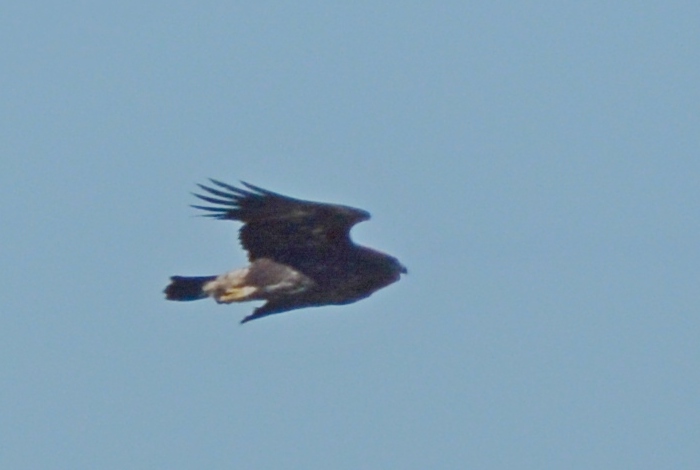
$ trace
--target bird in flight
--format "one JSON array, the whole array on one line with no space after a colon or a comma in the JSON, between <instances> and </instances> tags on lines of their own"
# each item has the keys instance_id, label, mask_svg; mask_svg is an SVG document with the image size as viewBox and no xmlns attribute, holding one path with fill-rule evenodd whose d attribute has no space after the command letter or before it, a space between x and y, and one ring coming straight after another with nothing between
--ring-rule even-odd
<instances>
[{"instance_id":1,"label":"bird in flight","mask_svg":"<svg viewBox=\"0 0 700 470\"><path fill-rule=\"evenodd\" d=\"M191 206L206 211L209 218L243 222L238 235L241 244L248 253L250 265L218 275L190 277L173 276L164 291L167 300L188 301L212 297L218 304L262 300L267 301L240 322L243 323L270 315L307 307L348 304L366 298L376 291L397 281L408 271L396 258L372 249L355 244L350 237L350 230L355 224L370 219L370 214L363 210L346 206L300 200L278 194L244 182L245 189L229 185L212 179L210 186L198 185L204 193L194 195L210 205Z\"/></svg>"}]
</instances>

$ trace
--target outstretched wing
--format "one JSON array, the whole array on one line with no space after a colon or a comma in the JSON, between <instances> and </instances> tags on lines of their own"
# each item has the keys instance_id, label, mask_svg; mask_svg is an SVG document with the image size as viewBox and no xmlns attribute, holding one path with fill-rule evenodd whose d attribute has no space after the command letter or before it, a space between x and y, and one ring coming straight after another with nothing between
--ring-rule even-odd
<instances>
[{"instance_id":1,"label":"outstretched wing","mask_svg":"<svg viewBox=\"0 0 700 470\"><path fill-rule=\"evenodd\" d=\"M211 179L213 186L197 185L208 195L194 194L212 206L192 206L210 212L207 216L219 219L240 221L244 223L239 235L240 241L249 254L250 262L263 257L294 266L304 265L305 261L316 260L348 247L352 244L349 233L353 225L370 217L368 212L351 207L300 200L285 196L242 182L247 189L242 189Z\"/></svg>"}]
</instances>

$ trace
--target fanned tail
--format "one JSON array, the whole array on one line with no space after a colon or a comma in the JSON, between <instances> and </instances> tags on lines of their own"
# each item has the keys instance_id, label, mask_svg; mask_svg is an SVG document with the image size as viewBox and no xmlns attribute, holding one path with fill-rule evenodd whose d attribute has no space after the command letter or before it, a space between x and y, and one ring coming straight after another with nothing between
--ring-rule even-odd
<instances>
[{"instance_id":1,"label":"fanned tail","mask_svg":"<svg viewBox=\"0 0 700 470\"><path fill-rule=\"evenodd\" d=\"M182 301L189 301L201 299L208 297L208 294L204 292L203 287L205 284L216 279L216 276L187 277L181 276L174 276L170 278L171 282L165 289L164 292L167 300Z\"/></svg>"}]
</instances>

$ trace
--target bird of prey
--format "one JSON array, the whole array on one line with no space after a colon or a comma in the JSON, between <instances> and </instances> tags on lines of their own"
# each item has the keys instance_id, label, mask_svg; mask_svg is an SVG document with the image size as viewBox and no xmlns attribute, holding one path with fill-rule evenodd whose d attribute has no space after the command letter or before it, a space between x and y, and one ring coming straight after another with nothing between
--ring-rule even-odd
<instances>
[{"instance_id":1,"label":"bird of prey","mask_svg":"<svg viewBox=\"0 0 700 470\"><path fill-rule=\"evenodd\" d=\"M245 189L229 185L212 179L210 186L198 185L205 194L193 194L210 205L192 207L209 212L204 216L242 222L239 234L240 243L248 253L249 265L220 275L191 277L173 276L164 291L168 300L187 301L212 297L218 304L262 300L267 301L240 322L243 323L269 315L307 307L348 304L366 298L376 291L397 281L408 271L396 258L372 249L357 245L351 240L349 232L354 225L370 218L370 214L363 210L346 206L300 200L278 194L244 182Z\"/></svg>"}]
</instances>

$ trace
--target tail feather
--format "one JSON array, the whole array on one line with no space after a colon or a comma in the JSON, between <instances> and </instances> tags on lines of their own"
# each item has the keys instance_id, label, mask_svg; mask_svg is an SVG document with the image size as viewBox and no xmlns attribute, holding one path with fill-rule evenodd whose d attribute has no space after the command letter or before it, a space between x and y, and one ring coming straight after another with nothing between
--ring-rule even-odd
<instances>
[{"instance_id":1,"label":"tail feather","mask_svg":"<svg viewBox=\"0 0 700 470\"><path fill-rule=\"evenodd\" d=\"M203 285L217 278L214 276L188 277L180 276L174 276L170 278L171 282L165 289L166 299L178 301L189 301L201 299L208 297L208 294L203 291Z\"/></svg>"}]
</instances>

